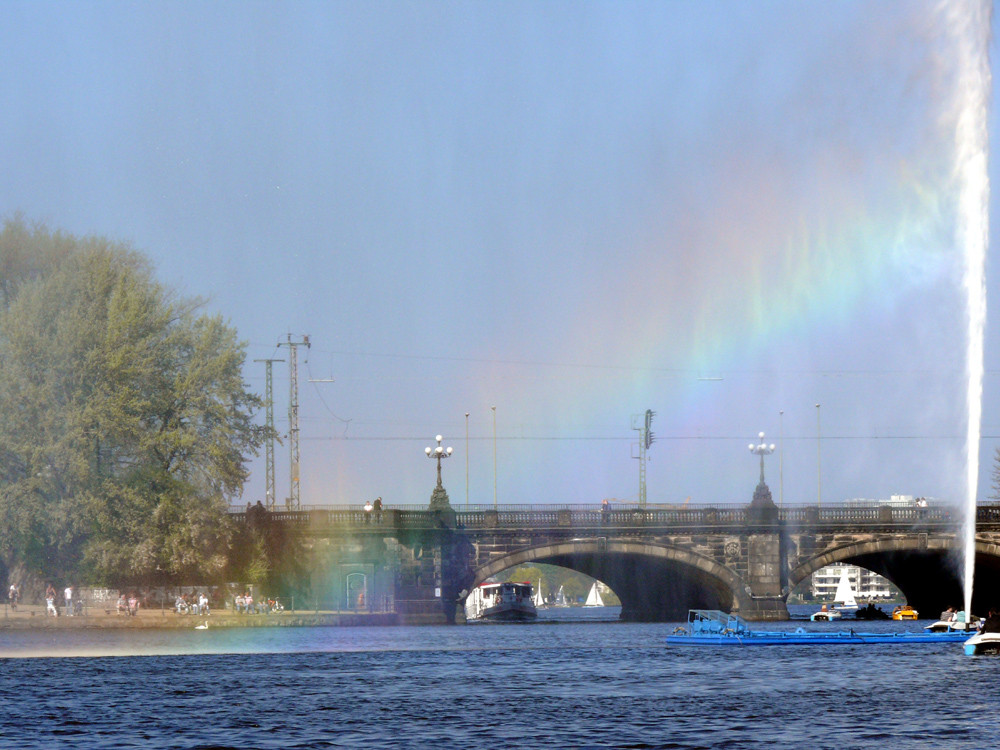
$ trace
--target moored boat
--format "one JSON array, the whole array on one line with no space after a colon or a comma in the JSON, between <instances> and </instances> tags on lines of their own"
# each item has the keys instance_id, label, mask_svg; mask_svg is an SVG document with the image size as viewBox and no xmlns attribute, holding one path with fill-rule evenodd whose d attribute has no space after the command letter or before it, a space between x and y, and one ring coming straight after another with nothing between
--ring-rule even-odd
<instances>
[{"instance_id":1,"label":"moored boat","mask_svg":"<svg viewBox=\"0 0 1000 750\"><path fill-rule=\"evenodd\" d=\"M532 621L538 616L532 595L532 585L527 582L486 582L477 587L467 596L465 605L467 622L485 621L504 622Z\"/></svg>"}]
</instances>

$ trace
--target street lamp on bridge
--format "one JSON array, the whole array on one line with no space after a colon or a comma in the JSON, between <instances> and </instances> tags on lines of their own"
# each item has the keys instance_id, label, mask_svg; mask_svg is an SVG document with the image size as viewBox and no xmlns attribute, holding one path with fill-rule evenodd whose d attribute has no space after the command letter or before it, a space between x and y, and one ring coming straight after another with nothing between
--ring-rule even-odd
<instances>
[{"instance_id":1,"label":"street lamp on bridge","mask_svg":"<svg viewBox=\"0 0 1000 750\"><path fill-rule=\"evenodd\" d=\"M764 470L764 456L773 453L776 448L775 444L768 444L764 442L765 433L761 432L757 435L761 442L757 444L752 443L748 446L751 453L755 454L760 456L760 484L765 485Z\"/></svg>"},{"instance_id":2,"label":"street lamp on bridge","mask_svg":"<svg viewBox=\"0 0 1000 750\"><path fill-rule=\"evenodd\" d=\"M750 443L749 448L750 452L760 456L760 478L759 483L755 489L748 511L748 521L756 523L767 523L776 522L778 518L778 507L774 504L770 491L765 482L764 473L764 456L773 453L777 447L773 444L767 444L764 440L764 433L760 432L758 436L760 443Z\"/></svg>"},{"instance_id":3,"label":"street lamp on bridge","mask_svg":"<svg viewBox=\"0 0 1000 750\"><path fill-rule=\"evenodd\" d=\"M452 447L445 448L441 445L443 438L440 434L435 437L437 444L436 448L426 447L425 452L426 456L437 461L437 485L432 493L430 505L432 510L437 509L444 509L450 507L448 496L443 486L441 468L441 461L451 456L453 451Z\"/></svg>"}]
</instances>

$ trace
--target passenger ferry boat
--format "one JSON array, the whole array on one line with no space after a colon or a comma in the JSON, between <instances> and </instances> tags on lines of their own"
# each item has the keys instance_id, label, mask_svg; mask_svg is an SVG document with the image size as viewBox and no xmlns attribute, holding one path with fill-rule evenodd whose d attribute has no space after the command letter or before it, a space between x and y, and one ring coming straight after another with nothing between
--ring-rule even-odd
<instances>
[{"instance_id":1,"label":"passenger ferry boat","mask_svg":"<svg viewBox=\"0 0 1000 750\"><path fill-rule=\"evenodd\" d=\"M536 620L537 612L532 595L532 585L527 582L486 582L475 588L467 597L465 606L467 622L485 621L504 622L522 622Z\"/></svg>"}]
</instances>

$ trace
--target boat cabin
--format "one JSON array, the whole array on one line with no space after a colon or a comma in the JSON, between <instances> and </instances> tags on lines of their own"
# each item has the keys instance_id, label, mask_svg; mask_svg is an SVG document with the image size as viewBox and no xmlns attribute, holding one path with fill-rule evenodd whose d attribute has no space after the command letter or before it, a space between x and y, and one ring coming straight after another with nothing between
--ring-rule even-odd
<instances>
[{"instance_id":1,"label":"boat cabin","mask_svg":"<svg viewBox=\"0 0 1000 750\"><path fill-rule=\"evenodd\" d=\"M494 619L499 620L520 620L533 618L537 615L533 597L533 586L527 582L486 582L472 590L466 601L466 615L468 620Z\"/></svg>"},{"instance_id":2,"label":"boat cabin","mask_svg":"<svg viewBox=\"0 0 1000 750\"><path fill-rule=\"evenodd\" d=\"M748 633L750 629L746 621L737 615L723 612L718 610L689 610L688 621L688 631L693 635L726 634L741 634Z\"/></svg>"}]
</instances>

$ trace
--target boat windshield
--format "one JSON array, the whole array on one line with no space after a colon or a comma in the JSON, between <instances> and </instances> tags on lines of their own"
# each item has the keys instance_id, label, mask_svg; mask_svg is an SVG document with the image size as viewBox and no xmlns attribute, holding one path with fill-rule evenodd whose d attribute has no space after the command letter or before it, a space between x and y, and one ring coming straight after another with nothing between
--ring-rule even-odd
<instances>
[{"instance_id":1,"label":"boat windshield","mask_svg":"<svg viewBox=\"0 0 1000 750\"><path fill-rule=\"evenodd\" d=\"M741 634L749 632L749 625L737 615L727 613L717 610L689 610L688 623L692 634L723 633L734 633Z\"/></svg>"}]
</instances>

